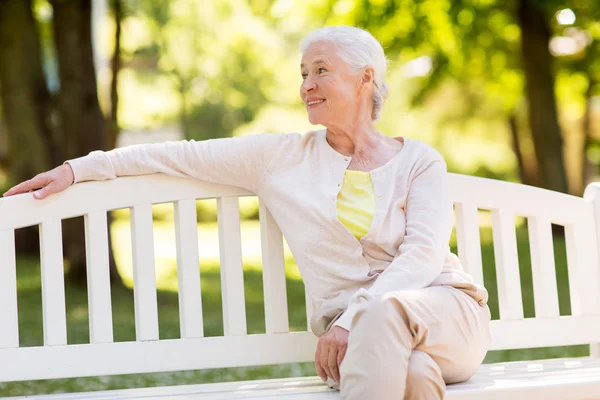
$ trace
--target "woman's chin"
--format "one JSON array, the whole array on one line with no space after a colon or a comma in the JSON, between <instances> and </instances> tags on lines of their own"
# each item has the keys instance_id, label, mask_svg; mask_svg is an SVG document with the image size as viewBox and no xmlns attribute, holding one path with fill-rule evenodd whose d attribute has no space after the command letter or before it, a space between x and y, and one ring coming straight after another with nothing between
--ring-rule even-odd
<instances>
[{"instance_id":1,"label":"woman's chin","mask_svg":"<svg viewBox=\"0 0 600 400\"><path fill-rule=\"evenodd\" d=\"M324 125L324 121L325 122L323 119L316 115L311 115L311 113L309 111L308 118L309 122L313 125Z\"/></svg>"}]
</instances>

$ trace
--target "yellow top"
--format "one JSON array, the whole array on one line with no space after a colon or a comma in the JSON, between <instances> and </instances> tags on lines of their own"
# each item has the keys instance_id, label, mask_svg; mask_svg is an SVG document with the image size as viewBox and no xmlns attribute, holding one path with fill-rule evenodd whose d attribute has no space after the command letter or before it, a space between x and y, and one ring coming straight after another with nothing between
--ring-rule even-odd
<instances>
[{"instance_id":1,"label":"yellow top","mask_svg":"<svg viewBox=\"0 0 600 400\"><path fill-rule=\"evenodd\" d=\"M350 170L346 170L345 173L342 187L337 197L337 214L338 218L357 239L361 238L369 231L375 210L375 197L373 185L370 172Z\"/></svg>"}]
</instances>

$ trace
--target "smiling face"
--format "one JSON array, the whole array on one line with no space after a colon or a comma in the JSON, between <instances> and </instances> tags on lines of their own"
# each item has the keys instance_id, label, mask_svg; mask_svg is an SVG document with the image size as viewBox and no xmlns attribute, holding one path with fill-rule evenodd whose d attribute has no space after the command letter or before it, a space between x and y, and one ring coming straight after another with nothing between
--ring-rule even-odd
<instances>
[{"instance_id":1,"label":"smiling face","mask_svg":"<svg viewBox=\"0 0 600 400\"><path fill-rule=\"evenodd\" d=\"M309 121L313 124L319 124L329 127L347 123L361 108L365 95L361 87L362 74L351 70L350 66L338 56L335 46L331 43L326 41L319 41L310 45L303 54L301 65L301 70L303 82L300 88L300 95L307 109Z\"/></svg>"}]
</instances>

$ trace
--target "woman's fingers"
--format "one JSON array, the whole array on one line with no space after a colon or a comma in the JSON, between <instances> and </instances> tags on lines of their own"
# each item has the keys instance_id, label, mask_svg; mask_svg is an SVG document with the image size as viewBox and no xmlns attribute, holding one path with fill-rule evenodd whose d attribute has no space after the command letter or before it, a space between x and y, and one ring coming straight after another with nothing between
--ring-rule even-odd
<instances>
[{"instance_id":1,"label":"woman's fingers","mask_svg":"<svg viewBox=\"0 0 600 400\"><path fill-rule=\"evenodd\" d=\"M29 192L35 189L34 196L37 199L43 199L50 195L66 189L74 182L74 175L71 166L68 164L64 164L50 171L42 173L27 181L21 183L9 189L3 196L9 196Z\"/></svg>"},{"instance_id":2,"label":"woman's fingers","mask_svg":"<svg viewBox=\"0 0 600 400\"><path fill-rule=\"evenodd\" d=\"M319 341L315 355L315 364L317 375L321 378L324 383L327 379L327 375L323 368L321 367L320 363L321 345L321 341Z\"/></svg>"},{"instance_id":3,"label":"woman's fingers","mask_svg":"<svg viewBox=\"0 0 600 400\"><path fill-rule=\"evenodd\" d=\"M337 360L338 370L339 372L339 367L341 364L345 356L347 347L345 346L343 346L339 351L337 355Z\"/></svg>"},{"instance_id":4,"label":"woman's fingers","mask_svg":"<svg viewBox=\"0 0 600 400\"><path fill-rule=\"evenodd\" d=\"M329 352L328 359L328 367L331 374L332 379L339 383L340 380L337 360L339 351L339 347L332 345Z\"/></svg>"},{"instance_id":5,"label":"woman's fingers","mask_svg":"<svg viewBox=\"0 0 600 400\"><path fill-rule=\"evenodd\" d=\"M325 381L327 377L339 383L341 379L339 369L345 355L347 347L349 332L345 329L335 325L331 330L319 338L317 349L315 356L315 362L318 375Z\"/></svg>"},{"instance_id":6,"label":"woman's fingers","mask_svg":"<svg viewBox=\"0 0 600 400\"><path fill-rule=\"evenodd\" d=\"M34 197L38 199L43 199L49 195L58 192L62 190L56 181L52 181L50 184L41 189L34 192Z\"/></svg>"},{"instance_id":7,"label":"woman's fingers","mask_svg":"<svg viewBox=\"0 0 600 400\"><path fill-rule=\"evenodd\" d=\"M323 343L321 348L320 359L320 363L322 368L325 372L328 377L334 379L334 376L330 368L329 363L329 354L332 350L332 346L328 338L324 338Z\"/></svg>"},{"instance_id":8,"label":"woman's fingers","mask_svg":"<svg viewBox=\"0 0 600 400\"><path fill-rule=\"evenodd\" d=\"M32 190L38 189L44 187L48 182L48 176L44 173L37 176L29 180L23 182L9 189L3 196L9 196L28 192Z\"/></svg>"}]
</instances>

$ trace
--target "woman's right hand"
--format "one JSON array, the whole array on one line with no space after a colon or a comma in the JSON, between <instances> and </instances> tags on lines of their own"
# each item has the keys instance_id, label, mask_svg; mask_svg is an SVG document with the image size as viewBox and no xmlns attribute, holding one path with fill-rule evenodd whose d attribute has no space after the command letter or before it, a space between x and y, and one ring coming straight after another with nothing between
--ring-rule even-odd
<instances>
[{"instance_id":1,"label":"woman's right hand","mask_svg":"<svg viewBox=\"0 0 600 400\"><path fill-rule=\"evenodd\" d=\"M74 174L71 167L68 163L57 167L51 170L37 175L33 178L10 188L3 196L9 196L28 192L35 190L33 194L35 199L42 199L52 194L60 192L72 185L74 181Z\"/></svg>"}]
</instances>

